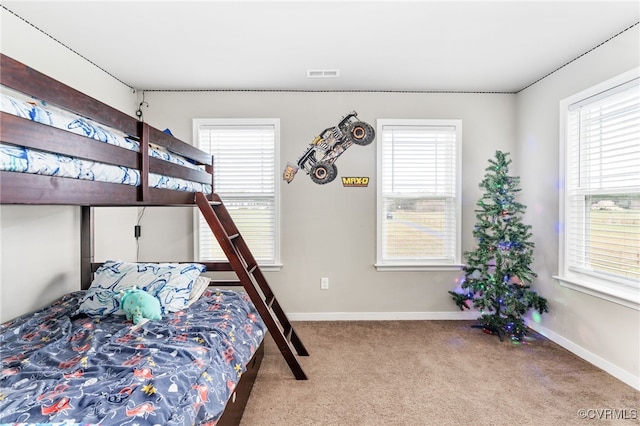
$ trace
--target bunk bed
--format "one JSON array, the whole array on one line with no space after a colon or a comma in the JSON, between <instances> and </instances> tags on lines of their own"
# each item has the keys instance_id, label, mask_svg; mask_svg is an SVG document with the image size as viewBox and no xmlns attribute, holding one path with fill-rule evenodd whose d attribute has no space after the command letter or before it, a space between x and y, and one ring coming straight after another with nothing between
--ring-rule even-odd
<instances>
[{"instance_id":1,"label":"bunk bed","mask_svg":"<svg viewBox=\"0 0 640 426\"><path fill-rule=\"evenodd\" d=\"M62 423L67 424L201 424L212 425L239 424L264 353L263 337L269 330L284 353L280 339L287 332L287 342L293 341L300 355L307 355L256 264L249 272L246 265L254 260L245 245L231 251L231 238L223 226L235 228L225 208L213 190L213 157L186 143L94 99L7 56L0 53L0 92L2 99L0 138L0 204L81 206L80 289L43 308L0 325L1 364L0 393L0 424ZM231 262L132 264L120 261L94 262L93 209L99 206L169 206L174 205L199 205ZM134 271L131 283L140 278L134 272L150 273L165 279L169 292L189 294L175 305L162 305L162 319L134 325L116 309L97 313L86 306L106 277L112 278L123 270ZM243 292L207 287L209 280L202 272L238 271ZM224 217L220 218L209 204L221 205ZM295 378L306 378L300 369Z\"/></svg>"}]
</instances>

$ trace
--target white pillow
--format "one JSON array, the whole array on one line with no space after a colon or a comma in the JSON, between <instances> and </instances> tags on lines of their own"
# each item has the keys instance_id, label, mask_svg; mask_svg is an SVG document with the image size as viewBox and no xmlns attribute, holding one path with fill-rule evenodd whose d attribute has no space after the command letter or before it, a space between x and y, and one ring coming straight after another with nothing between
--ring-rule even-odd
<instances>
[{"instance_id":1,"label":"white pillow","mask_svg":"<svg viewBox=\"0 0 640 426\"><path fill-rule=\"evenodd\" d=\"M190 306L198 300L210 284L210 278L202 276L198 276L195 281L189 297L189 300L186 307Z\"/></svg>"},{"instance_id":2,"label":"white pillow","mask_svg":"<svg viewBox=\"0 0 640 426\"><path fill-rule=\"evenodd\" d=\"M197 277L206 270L206 266L195 263L136 263L120 261L107 261L96 271L94 279L91 285L80 304L79 311L91 316L103 317L111 314L124 315L124 313L120 308L120 292L135 286L148 292L159 300L162 308L162 313L176 312L183 309L187 306L193 285Z\"/></svg>"}]
</instances>

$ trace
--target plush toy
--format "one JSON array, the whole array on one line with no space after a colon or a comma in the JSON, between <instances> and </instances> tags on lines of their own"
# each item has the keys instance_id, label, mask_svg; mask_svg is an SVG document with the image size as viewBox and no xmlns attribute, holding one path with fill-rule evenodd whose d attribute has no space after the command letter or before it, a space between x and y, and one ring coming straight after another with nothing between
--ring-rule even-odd
<instances>
[{"instance_id":1,"label":"plush toy","mask_svg":"<svg viewBox=\"0 0 640 426\"><path fill-rule=\"evenodd\" d=\"M127 320L132 320L137 326L143 319L160 320L161 318L161 310L160 301L144 290L134 287L125 291L124 291L120 301L120 307L125 312Z\"/></svg>"}]
</instances>

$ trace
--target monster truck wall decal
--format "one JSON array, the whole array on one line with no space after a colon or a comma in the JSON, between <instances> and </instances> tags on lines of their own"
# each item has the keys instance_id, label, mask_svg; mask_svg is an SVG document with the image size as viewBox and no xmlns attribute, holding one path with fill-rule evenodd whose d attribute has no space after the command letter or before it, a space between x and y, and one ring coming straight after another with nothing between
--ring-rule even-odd
<instances>
[{"instance_id":1,"label":"monster truck wall decal","mask_svg":"<svg viewBox=\"0 0 640 426\"><path fill-rule=\"evenodd\" d=\"M283 178L287 183L291 183L299 169L303 169L316 184L325 184L335 180L337 173L336 160L353 144L364 146L372 143L375 137L375 129L367 123L359 120L356 112L352 111L342 118L340 122L334 127L329 127L316 136L295 164L288 162L283 174Z\"/></svg>"}]
</instances>

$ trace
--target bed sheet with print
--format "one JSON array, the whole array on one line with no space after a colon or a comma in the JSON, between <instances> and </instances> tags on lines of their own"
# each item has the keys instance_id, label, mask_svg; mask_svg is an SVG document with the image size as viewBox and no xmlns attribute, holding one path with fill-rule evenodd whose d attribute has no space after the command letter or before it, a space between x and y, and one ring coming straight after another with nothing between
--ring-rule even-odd
<instances>
[{"instance_id":1,"label":"bed sheet with print","mask_svg":"<svg viewBox=\"0 0 640 426\"><path fill-rule=\"evenodd\" d=\"M68 294L49 306L0 326L2 376L0 380L0 424L131 425L173 425L216 424L246 367L262 343L265 332L265 325L245 293L228 290L214 290L209 287L195 303L185 310L164 315L162 321L149 321L138 327L117 314L98 319L77 313L85 291L79 291Z\"/></svg>"},{"instance_id":2,"label":"bed sheet with print","mask_svg":"<svg viewBox=\"0 0 640 426\"><path fill-rule=\"evenodd\" d=\"M140 171L134 168L114 165L14 145L0 144L0 170L5 171L27 173L130 185L140 185L141 179ZM118 130L104 126L90 119L86 118L9 88L2 87L0 94L0 111L105 143L136 152L140 152L140 144L136 135L128 135ZM149 187L162 188L181 191L211 193L211 185L153 173L149 173ZM149 156L195 170L202 170L181 156L174 154L155 145L149 145Z\"/></svg>"},{"instance_id":3,"label":"bed sheet with print","mask_svg":"<svg viewBox=\"0 0 640 426\"><path fill-rule=\"evenodd\" d=\"M0 54L0 119L0 204L52 204L90 206L175 205L195 204L193 193L211 194L213 190L213 160L211 155L174 137L169 129L162 131L43 74L5 55Z\"/></svg>"}]
</instances>

